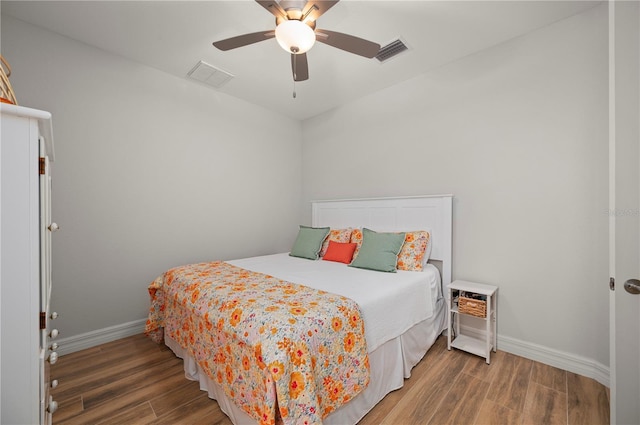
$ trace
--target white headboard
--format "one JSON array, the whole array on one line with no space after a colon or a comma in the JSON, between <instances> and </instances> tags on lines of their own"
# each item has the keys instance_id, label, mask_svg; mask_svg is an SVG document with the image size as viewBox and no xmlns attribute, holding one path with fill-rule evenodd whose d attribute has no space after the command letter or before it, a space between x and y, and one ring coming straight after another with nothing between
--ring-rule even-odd
<instances>
[{"instance_id":1,"label":"white headboard","mask_svg":"<svg viewBox=\"0 0 640 425\"><path fill-rule=\"evenodd\" d=\"M452 194L442 195L388 198L349 199L341 200L312 201L312 226L319 227L345 228L350 227L366 227L374 231L395 232L423 230L431 231L432 250L430 258L442 262L442 276L443 288L451 281L452 253Z\"/></svg>"}]
</instances>

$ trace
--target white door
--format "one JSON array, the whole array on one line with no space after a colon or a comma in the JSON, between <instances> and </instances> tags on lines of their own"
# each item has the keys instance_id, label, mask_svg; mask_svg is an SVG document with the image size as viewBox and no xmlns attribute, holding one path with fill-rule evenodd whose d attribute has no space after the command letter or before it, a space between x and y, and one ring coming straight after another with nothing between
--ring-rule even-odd
<instances>
[{"instance_id":1,"label":"white door","mask_svg":"<svg viewBox=\"0 0 640 425\"><path fill-rule=\"evenodd\" d=\"M610 292L610 324L611 424L640 424L640 295L628 292L625 288L625 282L640 278L640 106L640 3L636 1L611 1L609 5L610 65L610 262L611 275L615 278L615 290Z\"/></svg>"}]
</instances>

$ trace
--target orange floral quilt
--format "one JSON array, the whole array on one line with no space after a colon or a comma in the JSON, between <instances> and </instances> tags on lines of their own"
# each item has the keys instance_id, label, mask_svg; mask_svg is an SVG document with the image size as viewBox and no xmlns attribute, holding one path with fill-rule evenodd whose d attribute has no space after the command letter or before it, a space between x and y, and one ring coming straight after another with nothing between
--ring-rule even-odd
<instances>
[{"instance_id":1,"label":"orange floral quilt","mask_svg":"<svg viewBox=\"0 0 640 425\"><path fill-rule=\"evenodd\" d=\"M273 424L281 421L286 424L319 424L323 418L362 391L369 383L369 364L364 333L364 325L358 305L348 298L285 281L218 261L182 266L169 270L149 285L151 306L145 332L156 342L160 342L165 334L177 341L198 363L205 372L222 387L228 397L260 424Z\"/></svg>"}]
</instances>

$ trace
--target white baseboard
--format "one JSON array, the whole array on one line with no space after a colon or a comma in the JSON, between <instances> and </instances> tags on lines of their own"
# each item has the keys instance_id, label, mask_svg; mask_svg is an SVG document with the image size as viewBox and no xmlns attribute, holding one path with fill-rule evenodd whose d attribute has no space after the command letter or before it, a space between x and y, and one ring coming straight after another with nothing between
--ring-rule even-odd
<instances>
[{"instance_id":1,"label":"white baseboard","mask_svg":"<svg viewBox=\"0 0 640 425\"><path fill-rule=\"evenodd\" d=\"M507 352L552 366L594 379L607 387L610 387L610 374L609 367L590 359L521 340L498 334L498 349ZM144 332L146 319L134 321L58 340L59 347L58 351L60 355L68 354L112 341ZM484 330L468 326L461 325L461 330L464 334L484 339Z\"/></svg>"},{"instance_id":2,"label":"white baseboard","mask_svg":"<svg viewBox=\"0 0 640 425\"><path fill-rule=\"evenodd\" d=\"M146 319L142 319L135 321L129 322L89 332L61 339L57 341L59 346L58 351L59 355L63 355L89 348L108 342L138 334L143 333L145 328Z\"/></svg>"},{"instance_id":3,"label":"white baseboard","mask_svg":"<svg viewBox=\"0 0 640 425\"><path fill-rule=\"evenodd\" d=\"M593 360L584 357L513 338L498 334L497 349L503 351L533 360L561 369L594 379L605 386L610 388L610 372L609 367ZM461 325L461 332L467 335L479 338L484 339L485 331L469 326Z\"/></svg>"}]
</instances>

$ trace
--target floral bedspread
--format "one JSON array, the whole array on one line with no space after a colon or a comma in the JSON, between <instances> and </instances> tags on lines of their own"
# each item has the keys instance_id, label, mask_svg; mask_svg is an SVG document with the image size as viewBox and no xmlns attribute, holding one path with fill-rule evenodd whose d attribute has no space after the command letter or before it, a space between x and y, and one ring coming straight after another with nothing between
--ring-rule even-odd
<instances>
[{"instance_id":1,"label":"floral bedspread","mask_svg":"<svg viewBox=\"0 0 640 425\"><path fill-rule=\"evenodd\" d=\"M362 391L369 383L369 363L364 335L364 325L358 305L348 298L277 279L271 276L247 270L220 261L182 266L169 270L149 285L151 306L145 332L156 342L160 342L166 333L193 356L205 372L223 388L227 396L259 423L270 424L282 421L286 424L320 424L323 418Z\"/></svg>"}]
</instances>

